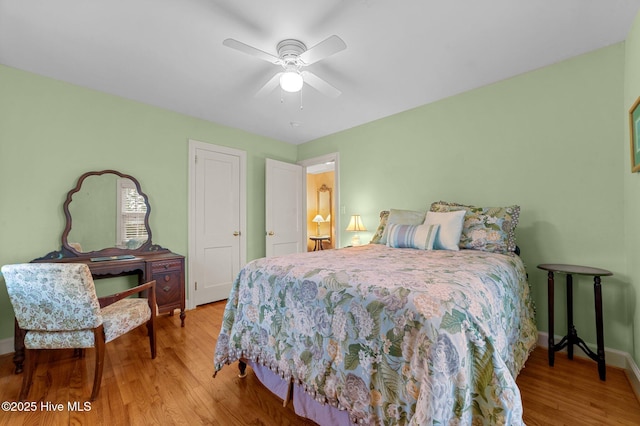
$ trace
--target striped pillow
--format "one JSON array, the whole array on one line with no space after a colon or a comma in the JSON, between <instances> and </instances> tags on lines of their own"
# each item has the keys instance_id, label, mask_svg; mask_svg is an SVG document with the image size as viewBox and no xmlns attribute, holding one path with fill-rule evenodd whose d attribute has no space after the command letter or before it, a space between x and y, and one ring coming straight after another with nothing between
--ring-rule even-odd
<instances>
[{"instance_id":1,"label":"striped pillow","mask_svg":"<svg viewBox=\"0 0 640 426\"><path fill-rule=\"evenodd\" d=\"M411 248L423 250L430 250L432 249L440 224L420 225L411 225L389 224L387 228L388 232L387 245L393 248Z\"/></svg>"}]
</instances>

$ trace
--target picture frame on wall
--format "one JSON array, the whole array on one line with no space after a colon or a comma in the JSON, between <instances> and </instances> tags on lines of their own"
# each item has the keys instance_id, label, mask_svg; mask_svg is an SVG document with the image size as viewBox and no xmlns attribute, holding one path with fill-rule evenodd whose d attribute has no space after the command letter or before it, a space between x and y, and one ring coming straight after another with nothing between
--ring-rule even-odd
<instances>
[{"instance_id":1,"label":"picture frame on wall","mask_svg":"<svg viewBox=\"0 0 640 426\"><path fill-rule=\"evenodd\" d=\"M629 111L630 137L631 161L632 173L640 172L640 98L639 96L632 106Z\"/></svg>"}]
</instances>

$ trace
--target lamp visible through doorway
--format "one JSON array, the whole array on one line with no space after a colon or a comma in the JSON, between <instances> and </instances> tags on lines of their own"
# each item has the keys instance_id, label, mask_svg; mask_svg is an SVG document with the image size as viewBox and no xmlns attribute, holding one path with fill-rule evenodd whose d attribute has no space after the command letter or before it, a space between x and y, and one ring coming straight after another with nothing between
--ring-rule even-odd
<instances>
[{"instance_id":1,"label":"lamp visible through doorway","mask_svg":"<svg viewBox=\"0 0 640 426\"><path fill-rule=\"evenodd\" d=\"M320 223L323 223L324 221L323 217L319 214L317 214L312 220L313 223L314 221L317 225L317 236L320 236Z\"/></svg>"},{"instance_id":2,"label":"lamp visible through doorway","mask_svg":"<svg viewBox=\"0 0 640 426\"><path fill-rule=\"evenodd\" d=\"M359 231L367 231L363 224L360 215L352 215L349 224L345 230L347 231L356 232L352 238L351 243L353 246L357 246L361 245L360 238L358 234Z\"/></svg>"}]
</instances>

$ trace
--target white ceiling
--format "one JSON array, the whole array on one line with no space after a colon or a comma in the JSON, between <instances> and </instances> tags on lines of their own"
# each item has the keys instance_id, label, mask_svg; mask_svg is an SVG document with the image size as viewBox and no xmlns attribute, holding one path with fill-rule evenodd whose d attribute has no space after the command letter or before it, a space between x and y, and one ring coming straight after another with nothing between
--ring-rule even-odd
<instances>
[{"instance_id":1,"label":"white ceiling","mask_svg":"<svg viewBox=\"0 0 640 426\"><path fill-rule=\"evenodd\" d=\"M639 0L217 0L0 0L0 64L17 68L295 144L302 143L507 78L624 40L640 6ZM295 37L311 47L333 34L343 38L348 48L307 68L343 92L337 99L328 98L306 85L300 94L282 94L278 88L262 99L253 96L279 67L221 45L224 39L233 38L275 55L278 41Z\"/></svg>"}]
</instances>

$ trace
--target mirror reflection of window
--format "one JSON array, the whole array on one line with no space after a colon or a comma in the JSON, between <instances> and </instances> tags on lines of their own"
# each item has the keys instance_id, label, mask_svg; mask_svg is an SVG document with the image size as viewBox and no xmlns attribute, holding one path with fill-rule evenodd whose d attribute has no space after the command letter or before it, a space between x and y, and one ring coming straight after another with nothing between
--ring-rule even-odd
<instances>
[{"instance_id":1,"label":"mirror reflection of window","mask_svg":"<svg viewBox=\"0 0 640 426\"><path fill-rule=\"evenodd\" d=\"M118 178L117 206L117 228L116 232L117 238L116 247L127 249L134 249L138 248L147 241L148 237L144 221L147 209L144 199L137 191L135 184L131 180L124 178Z\"/></svg>"}]
</instances>

